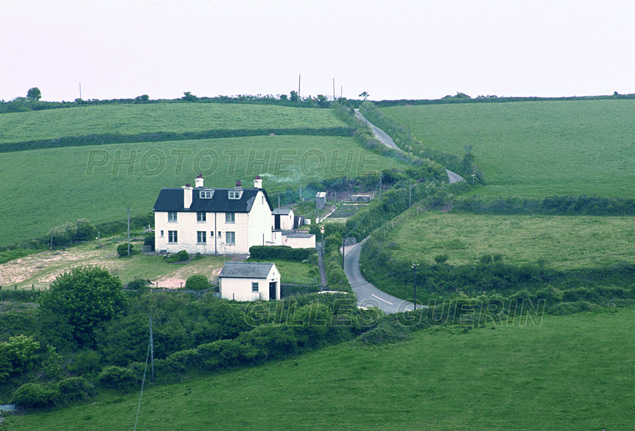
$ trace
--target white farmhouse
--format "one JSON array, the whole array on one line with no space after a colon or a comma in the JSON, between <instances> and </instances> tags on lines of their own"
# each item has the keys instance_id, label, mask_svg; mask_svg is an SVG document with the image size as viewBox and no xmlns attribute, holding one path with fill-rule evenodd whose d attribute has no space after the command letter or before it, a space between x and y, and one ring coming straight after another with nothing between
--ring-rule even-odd
<instances>
[{"instance_id":1,"label":"white farmhouse","mask_svg":"<svg viewBox=\"0 0 635 431\"><path fill-rule=\"evenodd\" d=\"M233 189L204 187L204 180L200 174L196 179L194 188L189 183L180 188L162 188L153 208L155 223L155 249L162 253L174 253L185 249L188 253L215 254L248 254L251 246L287 245L294 248L305 247L315 247L315 234L309 237L295 238L296 233L285 230L294 228L294 216L292 211L286 209L286 214L275 214L266 192L262 186L262 179L256 176L253 187L243 189L240 180Z\"/></svg>"},{"instance_id":2,"label":"white farmhouse","mask_svg":"<svg viewBox=\"0 0 635 431\"><path fill-rule=\"evenodd\" d=\"M257 263L235 262L226 262L218 278L220 297L227 299L240 301L271 300L280 299L280 273L274 263Z\"/></svg>"},{"instance_id":3,"label":"white farmhouse","mask_svg":"<svg viewBox=\"0 0 635 431\"><path fill-rule=\"evenodd\" d=\"M195 188L188 184L181 188L163 188L156 201L153 210L155 214L155 249L160 252L175 253L183 249L190 253L213 254L248 254L250 246L259 245L272 245L272 207L266 192L262 187L262 181L258 176L254 181L254 188L243 189L239 180L234 189L206 188L200 174L195 181Z\"/></svg>"}]
</instances>

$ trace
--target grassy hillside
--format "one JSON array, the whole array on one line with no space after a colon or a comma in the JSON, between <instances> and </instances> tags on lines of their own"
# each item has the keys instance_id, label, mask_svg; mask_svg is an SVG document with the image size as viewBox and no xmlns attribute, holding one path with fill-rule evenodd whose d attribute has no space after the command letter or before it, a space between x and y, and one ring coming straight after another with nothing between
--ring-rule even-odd
<instances>
[{"instance_id":1,"label":"grassy hillside","mask_svg":"<svg viewBox=\"0 0 635 431\"><path fill-rule=\"evenodd\" d=\"M623 309L616 313L580 314L563 317L546 316L537 325L517 326L500 325L469 331L439 329L417 332L410 340L393 345L373 348L354 347L347 343L286 361L193 379L171 386L146 388L142 399L138 429L169 430L232 430L236 429L301 430L368 430L463 430L486 429L524 430L630 429L635 421L632 399L635 394L633 318L635 309ZM7 418L7 430L128 430L134 426L139 398L136 393L126 396L105 396L98 402L57 411Z\"/></svg>"},{"instance_id":2,"label":"grassy hillside","mask_svg":"<svg viewBox=\"0 0 635 431\"><path fill-rule=\"evenodd\" d=\"M135 134L151 132L188 132L218 129L290 128L313 127L337 127L345 125L327 109L294 108L281 106L269 105L196 103L157 103L155 104L125 104L94 106L6 114L0 115L0 144L5 143L94 134Z\"/></svg>"},{"instance_id":3,"label":"grassy hillside","mask_svg":"<svg viewBox=\"0 0 635 431\"><path fill-rule=\"evenodd\" d=\"M434 263L435 255L444 254L448 256L447 263L455 265L474 264L484 254L501 254L505 263L520 265L542 263L556 269L590 268L614 265L623 262L635 264L635 225L633 217L556 216L497 216L462 214L424 213L399 225L391 234L391 242L387 246L393 256L406 256L414 262Z\"/></svg>"},{"instance_id":4,"label":"grassy hillside","mask_svg":"<svg viewBox=\"0 0 635 431\"><path fill-rule=\"evenodd\" d=\"M383 112L409 127L418 140L427 146L463 156L465 145L472 145L476 163L483 171L490 186L476 190L479 195L538 197L553 195L595 195L619 197L633 197L635 146L633 142L633 129L635 125L635 100L595 100L591 101L567 101L409 106L381 108Z\"/></svg>"},{"instance_id":5,"label":"grassy hillside","mask_svg":"<svg viewBox=\"0 0 635 431\"><path fill-rule=\"evenodd\" d=\"M130 206L132 216L150 212L161 187L179 187L192 182L198 173L203 173L207 187L234 187L236 179L243 179L245 187L251 187L254 176L264 174L264 188L271 193L314 180L343 175L352 176L399 165L397 161L365 151L352 138L309 136L261 136L255 137L169 142L125 144L62 148L0 154L3 165L0 175L0 194L3 204L3 228L0 232L0 245L45 235L51 227L84 217L92 223L126 219L126 206Z\"/></svg>"}]
</instances>

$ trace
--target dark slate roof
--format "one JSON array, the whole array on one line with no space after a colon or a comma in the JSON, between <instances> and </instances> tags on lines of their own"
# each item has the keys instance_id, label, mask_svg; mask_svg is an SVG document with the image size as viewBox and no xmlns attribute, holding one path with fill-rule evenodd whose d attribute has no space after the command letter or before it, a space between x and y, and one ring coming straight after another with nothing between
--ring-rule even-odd
<instances>
[{"instance_id":1,"label":"dark slate roof","mask_svg":"<svg viewBox=\"0 0 635 431\"><path fill-rule=\"evenodd\" d=\"M153 208L154 211L200 212L225 212L248 213L251 209L257 195L258 191L262 191L271 211L273 209L265 189L219 189L203 188L199 187L192 190L192 203L189 209L184 208L183 204L184 200L184 188L164 188L161 190ZM244 191L240 199L229 199L228 191L240 190ZM200 191L213 191L212 199L200 199Z\"/></svg>"},{"instance_id":2,"label":"dark slate roof","mask_svg":"<svg viewBox=\"0 0 635 431\"><path fill-rule=\"evenodd\" d=\"M278 208L273 210L273 214L276 215L289 215L292 210L293 209L283 208Z\"/></svg>"},{"instance_id":3,"label":"dark slate roof","mask_svg":"<svg viewBox=\"0 0 635 431\"><path fill-rule=\"evenodd\" d=\"M219 277L232 278L258 278L265 279L271 270L274 264L272 263L258 263L236 262L227 262L224 266L219 276Z\"/></svg>"}]
</instances>

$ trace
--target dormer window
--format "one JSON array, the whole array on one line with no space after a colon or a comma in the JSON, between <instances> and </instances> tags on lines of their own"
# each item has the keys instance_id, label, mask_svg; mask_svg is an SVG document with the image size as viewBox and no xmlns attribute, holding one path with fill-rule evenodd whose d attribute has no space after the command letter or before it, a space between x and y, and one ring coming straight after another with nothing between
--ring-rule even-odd
<instances>
[{"instance_id":1,"label":"dormer window","mask_svg":"<svg viewBox=\"0 0 635 431\"><path fill-rule=\"evenodd\" d=\"M201 199L211 199L212 197L212 190L203 190L205 191L200 191L200 195L199 195Z\"/></svg>"},{"instance_id":2,"label":"dormer window","mask_svg":"<svg viewBox=\"0 0 635 431\"><path fill-rule=\"evenodd\" d=\"M237 200L241 198L243 191L239 190L231 190L227 193L229 193L228 198L233 200Z\"/></svg>"}]
</instances>

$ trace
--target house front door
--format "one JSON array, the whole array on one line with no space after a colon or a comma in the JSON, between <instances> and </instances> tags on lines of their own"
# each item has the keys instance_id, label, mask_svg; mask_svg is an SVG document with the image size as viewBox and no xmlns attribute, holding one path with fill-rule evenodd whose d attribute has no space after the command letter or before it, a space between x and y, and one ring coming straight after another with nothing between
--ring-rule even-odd
<instances>
[{"instance_id":1,"label":"house front door","mask_svg":"<svg viewBox=\"0 0 635 431\"><path fill-rule=\"evenodd\" d=\"M275 282L270 282L269 285L270 292L269 297L270 300L274 300L278 299L276 296L276 291L277 283Z\"/></svg>"}]
</instances>

